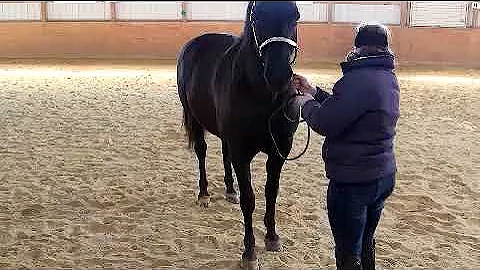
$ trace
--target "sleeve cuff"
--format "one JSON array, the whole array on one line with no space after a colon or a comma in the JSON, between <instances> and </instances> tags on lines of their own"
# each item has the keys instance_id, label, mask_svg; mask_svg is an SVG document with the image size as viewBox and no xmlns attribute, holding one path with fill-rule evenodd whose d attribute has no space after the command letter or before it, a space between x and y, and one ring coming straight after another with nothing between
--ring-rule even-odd
<instances>
[{"instance_id":1,"label":"sleeve cuff","mask_svg":"<svg viewBox=\"0 0 480 270\"><path fill-rule=\"evenodd\" d=\"M316 87L317 91L314 97L315 99L316 100L321 103L327 98L331 95L327 92L323 90L319 87L318 86Z\"/></svg>"},{"instance_id":2,"label":"sleeve cuff","mask_svg":"<svg viewBox=\"0 0 480 270\"><path fill-rule=\"evenodd\" d=\"M302 118L308 121L310 117L312 108L313 108L314 104L318 102L319 101L313 100L308 100L301 108L301 110Z\"/></svg>"}]
</instances>

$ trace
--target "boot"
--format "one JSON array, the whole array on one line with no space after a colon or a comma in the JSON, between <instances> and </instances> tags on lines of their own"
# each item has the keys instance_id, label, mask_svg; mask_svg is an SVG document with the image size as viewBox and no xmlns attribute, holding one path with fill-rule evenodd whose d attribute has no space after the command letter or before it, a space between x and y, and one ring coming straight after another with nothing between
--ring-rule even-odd
<instances>
[{"instance_id":1,"label":"boot","mask_svg":"<svg viewBox=\"0 0 480 270\"><path fill-rule=\"evenodd\" d=\"M375 270L375 241L374 238L371 245L366 245L362 247L361 262L363 270Z\"/></svg>"},{"instance_id":2,"label":"boot","mask_svg":"<svg viewBox=\"0 0 480 270\"><path fill-rule=\"evenodd\" d=\"M336 262L337 270L362 270L361 259L355 256L353 256L349 254L338 254L336 257Z\"/></svg>"}]
</instances>

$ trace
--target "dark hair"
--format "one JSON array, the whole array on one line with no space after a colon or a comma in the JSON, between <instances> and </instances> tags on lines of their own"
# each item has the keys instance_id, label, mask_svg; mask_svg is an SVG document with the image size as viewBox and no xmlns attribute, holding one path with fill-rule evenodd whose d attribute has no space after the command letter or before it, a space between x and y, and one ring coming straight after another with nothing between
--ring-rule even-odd
<instances>
[{"instance_id":1,"label":"dark hair","mask_svg":"<svg viewBox=\"0 0 480 270\"><path fill-rule=\"evenodd\" d=\"M386 48L389 47L389 39L390 33L389 29L385 26L381 24L369 24L363 23L358 26L357 29L354 43L355 47L359 48L363 46L367 46L382 47Z\"/></svg>"},{"instance_id":2,"label":"dark hair","mask_svg":"<svg viewBox=\"0 0 480 270\"><path fill-rule=\"evenodd\" d=\"M360 58L372 56L380 56L384 55L388 56L395 57L389 45L390 31L386 26L379 24L371 24L363 23L356 27L355 39L353 49L345 56L345 61L352 61Z\"/></svg>"}]
</instances>

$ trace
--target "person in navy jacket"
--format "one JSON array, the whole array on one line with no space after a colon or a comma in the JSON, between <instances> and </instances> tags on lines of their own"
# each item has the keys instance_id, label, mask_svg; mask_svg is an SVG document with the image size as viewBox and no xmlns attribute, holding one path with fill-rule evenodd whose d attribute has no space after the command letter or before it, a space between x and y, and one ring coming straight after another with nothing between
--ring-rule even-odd
<instances>
[{"instance_id":1,"label":"person in navy jacket","mask_svg":"<svg viewBox=\"0 0 480 270\"><path fill-rule=\"evenodd\" d=\"M297 98L303 118L314 131L325 137L322 154L326 169L326 175L329 180L327 199L328 216L335 243L335 254L337 269L361 269L366 270L375 269L375 245L374 234L382 213L385 201L392 193L395 185L396 163L394 151L394 139L399 112L399 86L394 72L395 58L389 47L389 30L385 26L376 24L363 24L357 28L353 49L341 64L343 76L334 86L331 94L317 87L312 87L305 77L295 74L293 84L304 95Z\"/></svg>"}]
</instances>

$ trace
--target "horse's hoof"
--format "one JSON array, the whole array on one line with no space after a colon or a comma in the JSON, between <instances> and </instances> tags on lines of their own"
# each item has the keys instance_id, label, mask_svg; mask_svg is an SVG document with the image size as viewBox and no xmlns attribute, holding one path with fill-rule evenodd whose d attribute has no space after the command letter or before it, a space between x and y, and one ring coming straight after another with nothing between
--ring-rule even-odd
<instances>
[{"instance_id":1,"label":"horse's hoof","mask_svg":"<svg viewBox=\"0 0 480 270\"><path fill-rule=\"evenodd\" d=\"M274 239L270 239L266 238L264 239L265 243L265 247L267 251L280 251L281 247L281 242L279 237L277 235Z\"/></svg>"},{"instance_id":2,"label":"horse's hoof","mask_svg":"<svg viewBox=\"0 0 480 270\"><path fill-rule=\"evenodd\" d=\"M242 257L241 262L240 260L240 265L241 269L248 270L259 270L260 268L258 263L258 259L249 260L249 259Z\"/></svg>"},{"instance_id":3,"label":"horse's hoof","mask_svg":"<svg viewBox=\"0 0 480 270\"><path fill-rule=\"evenodd\" d=\"M197 202L198 205L200 205L200 207L208 208L210 201L210 196L199 196Z\"/></svg>"},{"instance_id":4,"label":"horse's hoof","mask_svg":"<svg viewBox=\"0 0 480 270\"><path fill-rule=\"evenodd\" d=\"M235 193L226 193L225 195L226 201L231 203L234 204L239 204L239 198L237 194Z\"/></svg>"}]
</instances>

